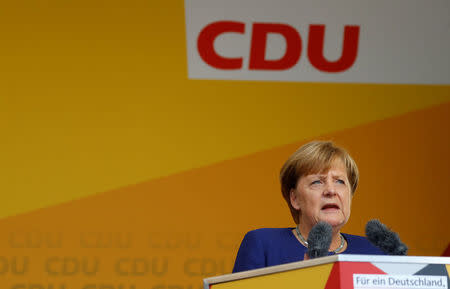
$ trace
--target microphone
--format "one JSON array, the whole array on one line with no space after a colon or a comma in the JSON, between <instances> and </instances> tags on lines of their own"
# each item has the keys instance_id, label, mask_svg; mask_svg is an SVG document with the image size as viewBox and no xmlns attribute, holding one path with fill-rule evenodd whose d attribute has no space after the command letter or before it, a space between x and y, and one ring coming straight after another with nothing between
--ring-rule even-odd
<instances>
[{"instance_id":1,"label":"microphone","mask_svg":"<svg viewBox=\"0 0 450 289\"><path fill-rule=\"evenodd\" d=\"M330 247L332 239L332 228L330 224L321 221L314 226L309 233L307 240L308 248L307 253L310 258L311 259L326 256L328 255L328 251Z\"/></svg>"},{"instance_id":2,"label":"microphone","mask_svg":"<svg viewBox=\"0 0 450 289\"><path fill-rule=\"evenodd\" d=\"M371 243L389 255L407 255L408 248L400 239L397 233L393 232L378 220L374 219L368 222L365 229L367 238Z\"/></svg>"}]
</instances>

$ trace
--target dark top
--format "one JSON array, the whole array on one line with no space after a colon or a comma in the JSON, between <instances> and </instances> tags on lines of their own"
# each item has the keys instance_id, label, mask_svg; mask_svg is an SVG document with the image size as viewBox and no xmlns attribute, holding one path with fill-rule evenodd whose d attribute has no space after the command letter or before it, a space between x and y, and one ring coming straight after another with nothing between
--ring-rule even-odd
<instances>
[{"instance_id":1,"label":"dark top","mask_svg":"<svg viewBox=\"0 0 450 289\"><path fill-rule=\"evenodd\" d=\"M294 262L303 260L305 254L307 250L297 239L292 232L292 228L264 228L251 231L246 234L240 246L234 266L233 273L260 268ZM346 234L342 234L347 242L347 247L343 254L357 254L380 255L387 255L382 251L374 246L364 237ZM330 252L329 255L335 254Z\"/></svg>"}]
</instances>

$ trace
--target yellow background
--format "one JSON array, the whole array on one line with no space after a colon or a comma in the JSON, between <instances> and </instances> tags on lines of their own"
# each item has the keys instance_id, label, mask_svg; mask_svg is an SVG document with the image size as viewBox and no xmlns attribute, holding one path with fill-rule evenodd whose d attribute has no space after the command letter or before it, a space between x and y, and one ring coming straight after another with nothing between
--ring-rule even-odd
<instances>
[{"instance_id":1,"label":"yellow background","mask_svg":"<svg viewBox=\"0 0 450 289\"><path fill-rule=\"evenodd\" d=\"M244 233L257 227L284 227L293 225L286 205L281 197L277 176L282 163L298 146L312 139L332 139L349 150L358 163L361 173L360 186L355 196L351 219L344 232L363 234L363 226L369 219L377 217L400 233L413 255L440 255L449 243L447 208L449 203L450 86L340 84L188 80L187 76L184 8L182 2L124 1L47 1L7 1L0 4L0 127L2 134L0 145L0 182L2 186L0 197L0 284L7 288L19 283L66 284L66 288L83 288L86 284L135 286L137 288L201 287L201 278L230 272L237 247ZM50 274L45 267L51 257L71 259L79 272L64 276ZM118 274L115 265L124 258L138 259L142 266L134 271L148 271L142 275ZM98 274L82 275L82 261L99 262ZM26 260L29 269L23 274L13 274L13 264ZM120 263L131 268L130 260Z\"/></svg>"}]
</instances>

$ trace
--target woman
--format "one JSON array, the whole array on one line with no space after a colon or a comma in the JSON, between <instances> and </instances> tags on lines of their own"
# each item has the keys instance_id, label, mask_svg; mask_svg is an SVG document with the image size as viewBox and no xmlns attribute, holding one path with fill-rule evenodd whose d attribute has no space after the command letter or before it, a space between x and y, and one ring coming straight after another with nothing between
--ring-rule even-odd
<instances>
[{"instance_id":1,"label":"woman","mask_svg":"<svg viewBox=\"0 0 450 289\"><path fill-rule=\"evenodd\" d=\"M345 150L325 141L314 141L302 146L286 161L281 170L280 175L282 194L290 209L293 218L297 226L293 228L270 228L260 229L248 232L242 242L237 255L233 272L237 272L304 260L307 249L307 238L312 227L320 221L328 222L332 227L332 240L329 251L329 255L338 253L353 254L368 254L383 255L382 251L370 244L366 238L358 236L340 233L341 229L347 222L350 216L352 198L357 187L359 175L356 163Z\"/></svg>"}]
</instances>

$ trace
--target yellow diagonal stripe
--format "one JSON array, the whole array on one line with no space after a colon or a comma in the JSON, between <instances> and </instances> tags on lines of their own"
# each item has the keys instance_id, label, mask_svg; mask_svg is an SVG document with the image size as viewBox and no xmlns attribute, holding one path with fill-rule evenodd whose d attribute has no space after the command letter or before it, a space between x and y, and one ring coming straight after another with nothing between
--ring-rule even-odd
<instances>
[{"instance_id":1,"label":"yellow diagonal stripe","mask_svg":"<svg viewBox=\"0 0 450 289\"><path fill-rule=\"evenodd\" d=\"M320 289L324 289L330 272L334 264L326 264L322 265L304 268L296 270L284 272L261 276L229 282L221 283L212 286L211 289L246 289L250 288L269 289L278 288L293 289L300 288Z\"/></svg>"},{"instance_id":2,"label":"yellow diagonal stripe","mask_svg":"<svg viewBox=\"0 0 450 289\"><path fill-rule=\"evenodd\" d=\"M104 191L242 156L286 144L450 101L450 87L443 86L378 85L196 81L187 79L184 11L183 2L115 1L8 1L0 4L0 29L3 44L0 48L0 129L3 138L0 144L0 180L3 192L0 196L0 218L68 201Z\"/></svg>"}]
</instances>

